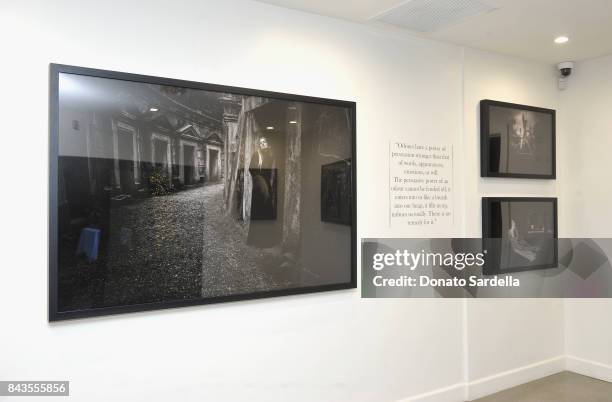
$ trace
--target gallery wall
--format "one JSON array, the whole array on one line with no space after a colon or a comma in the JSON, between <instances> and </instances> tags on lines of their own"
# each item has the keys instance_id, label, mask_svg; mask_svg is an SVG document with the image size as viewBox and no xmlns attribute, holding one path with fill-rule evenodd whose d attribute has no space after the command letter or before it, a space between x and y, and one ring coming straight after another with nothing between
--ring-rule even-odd
<instances>
[{"instance_id":1,"label":"gallery wall","mask_svg":"<svg viewBox=\"0 0 612 402\"><path fill-rule=\"evenodd\" d=\"M154 401L180 400L247 401L393 401L463 382L463 312L461 300L362 300L358 290L342 291L47 324L47 202L48 66L51 62L355 101L358 105L359 213L359 237L418 235L401 227L388 228L386 162L389 139L413 137L426 141L452 142L462 138L461 48L372 32L358 25L247 1L130 1L89 2L61 0L56 2L40 1L2 2L0 32L8 62L1 66L7 95L0 102L6 121L5 134L4 184L13 196L3 197L2 222L8 228L2 235L3 266L0 283L0 314L8 324L0 333L2 379L70 379L73 401L141 400Z\"/></svg>"},{"instance_id":2,"label":"gallery wall","mask_svg":"<svg viewBox=\"0 0 612 402\"><path fill-rule=\"evenodd\" d=\"M610 150L612 146L612 123L610 119L610 110L612 110L612 56L577 63L566 90L560 96L563 115L561 134L567 143L568 153L564 168L566 176L564 195L567 205L574 213L567 215L565 236L574 238L587 237L609 238L612 219L612 185L610 181ZM567 299L565 303L566 315L565 330L568 365L573 370L612 382L612 323L609 319L612 303L609 299ZM612 250L606 250L609 256Z\"/></svg>"},{"instance_id":3,"label":"gallery wall","mask_svg":"<svg viewBox=\"0 0 612 402\"><path fill-rule=\"evenodd\" d=\"M48 62L67 64L356 101L358 142L358 237L443 237L480 235L480 197L486 195L558 195L558 182L480 179L478 165L478 100L488 98L557 108L554 71L550 66L415 38L395 32L376 30L355 24L243 0L217 2L210 0L83 2L63 0L52 2L39 1L3 2L0 17L0 32L9 62L2 65L6 95L0 101L5 120L3 183L12 196L3 198L2 222L10 230L3 230L1 245L4 259L0 283L0 315L11 324L0 331L0 379L70 379L72 399L79 401L135 400L296 401L396 401L431 392L431 400L462 400L467 382L472 396L498 390L519 378L507 372L518 370L525 380L540 376L563 351L563 302L556 300L462 300L434 299L362 300L355 290L124 315L49 325L46 318L47 286L47 202ZM454 224L443 232L388 224L388 147L391 140L451 144L455 151Z\"/></svg>"},{"instance_id":4,"label":"gallery wall","mask_svg":"<svg viewBox=\"0 0 612 402\"><path fill-rule=\"evenodd\" d=\"M481 396L498 387L509 387L554 372L560 371L563 367L563 301L558 299L468 299L467 304L468 373L469 395L475 398ZM465 237L481 237L480 199L484 196L525 196L558 197L557 191L561 177L557 180L480 178L479 102L481 98L558 109L558 92L553 68L548 65L466 48L465 57L465 190L466 206ZM528 283L535 278L531 272L513 274ZM560 216L564 211L560 201ZM565 161L559 156L558 165Z\"/></svg>"}]
</instances>

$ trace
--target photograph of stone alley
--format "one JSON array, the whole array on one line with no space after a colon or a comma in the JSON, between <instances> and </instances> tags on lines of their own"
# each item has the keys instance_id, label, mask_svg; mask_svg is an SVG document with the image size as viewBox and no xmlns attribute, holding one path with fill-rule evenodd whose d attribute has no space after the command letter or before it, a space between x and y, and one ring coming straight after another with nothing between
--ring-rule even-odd
<instances>
[{"instance_id":1,"label":"photograph of stone alley","mask_svg":"<svg viewBox=\"0 0 612 402\"><path fill-rule=\"evenodd\" d=\"M351 226L320 221L321 166L352 157L352 109L338 106L234 94L83 75L63 73L59 75L57 218L58 312L181 300L201 299L349 282L351 278Z\"/></svg>"}]
</instances>

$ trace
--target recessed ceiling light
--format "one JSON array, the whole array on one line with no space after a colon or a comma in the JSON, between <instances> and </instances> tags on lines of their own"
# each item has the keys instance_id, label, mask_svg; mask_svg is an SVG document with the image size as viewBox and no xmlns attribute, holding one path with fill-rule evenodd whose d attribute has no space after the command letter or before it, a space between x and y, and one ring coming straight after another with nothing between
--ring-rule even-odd
<instances>
[{"instance_id":1,"label":"recessed ceiling light","mask_svg":"<svg viewBox=\"0 0 612 402\"><path fill-rule=\"evenodd\" d=\"M555 38L554 42L557 44L563 44L568 42L569 40L570 39L566 36L558 36L560 37Z\"/></svg>"},{"instance_id":2,"label":"recessed ceiling light","mask_svg":"<svg viewBox=\"0 0 612 402\"><path fill-rule=\"evenodd\" d=\"M159 109L155 107L151 107L150 110L152 112L157 112Z\"/></svg>"},{"instance_id":3,"label":"recessed ceiling light","mask_svg":"<svg viewBox=\"0 0 612 402\"><path fill-rule=\"evenodd\" d=\"M267 126L266 129L269 130L274 130L274 127L272 126Z\"/></svg>"},{"instance_id":4,"label":"recessed ceiling light","mask_svg":"<svg viewBox=\"0 0 612 402\"><path fill-rule=\"evenodd\" d=\"M297 124L297 121L293 120L289 121L289 124Z\"/></svg>"}]
</instances>

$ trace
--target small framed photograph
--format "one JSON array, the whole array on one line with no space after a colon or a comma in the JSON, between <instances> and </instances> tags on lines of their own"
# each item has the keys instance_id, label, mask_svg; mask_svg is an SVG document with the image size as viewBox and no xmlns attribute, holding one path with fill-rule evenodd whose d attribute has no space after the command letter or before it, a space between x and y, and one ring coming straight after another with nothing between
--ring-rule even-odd
<instances>
[{"instance_id":1,"label":"small framed photograph","mask_svg":"<svg viewBox=\"0 0 612 402\"><path fill-rule=\"evenodd\" d=\"M349 225L350 225L352 216L351 201L352 186L351 179L351 159L344 160L324 165L321 168L321 221Z\"/></svg>"},{"instance_id":2,"label":"small framed photograph","mask_svg":"<svg viewBox=\"0 0 612 402\"><path fill-rule=\"evenodd\" d=\"M482 220L483 245L487 253L484 269L484 274L494 274L551 268L558 267L558 235L557 198L524 198L520 197L494 198L484 197L482 203L483 222Z\"/></svg>"},{"instance_id":3,"label":"small framed photograph","mask_svg":"<svg viewBox=\"0 0 612 402\"><path fill-rule=\"evenodd\" d=\"M481 100L480 105L481 157L481 177L499 177L545 179L555 179L556 175L555 110L536 107L489 100Z\"/></svg>"}]
</instances>

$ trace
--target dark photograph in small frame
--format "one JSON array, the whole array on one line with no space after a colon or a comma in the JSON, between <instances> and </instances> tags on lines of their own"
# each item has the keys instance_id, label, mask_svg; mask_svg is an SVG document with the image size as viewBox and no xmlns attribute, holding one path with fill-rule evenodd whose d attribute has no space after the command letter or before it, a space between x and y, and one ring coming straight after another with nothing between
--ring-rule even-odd
<instances>
[{"instance_id":1,"label":"dark photograph in small frame","mask_svg":"<svg viewBox=\"0 0 612 402\"><path fill-rule=\"evenodd\" d=\"M558 255L557 202L557 198L526 198L511 197L507 198L483 198L482 202L483 216L483 240L487 254L484 274L496 274L539 269L552 268L558 266Z\"/></svg>"},{"instance_id":2,"label":"dark photograph in small frame","mask_svg":"<svg viewBox=\"0 0 612 402\"><path fill-rule=\"evenodd\" d=\"M550 179L555 179L556 175L555 118L555 110L488 100L480 101L481 156L481 177L504 177Z\"/></svg>"},{"instance_id":3,"label":"dark photograph in small frame","mask_svg":"<svg viewBox=\"0 0 612 402\"><path fill-rule=\"evenodd\" d=\"M348 159L324 165L321 167L321 221L328 222L350 225L352 213L351 208L351 160Z\"/></svg>"}]
</instances>

